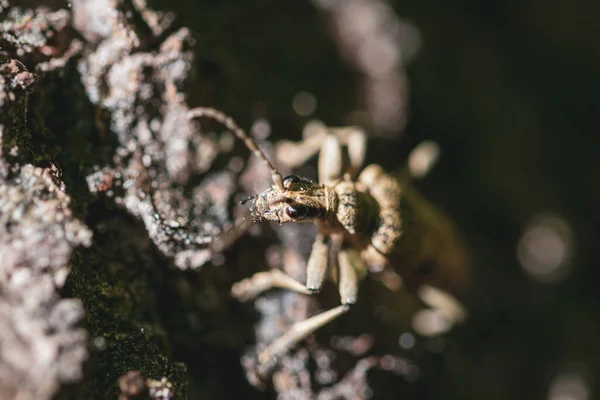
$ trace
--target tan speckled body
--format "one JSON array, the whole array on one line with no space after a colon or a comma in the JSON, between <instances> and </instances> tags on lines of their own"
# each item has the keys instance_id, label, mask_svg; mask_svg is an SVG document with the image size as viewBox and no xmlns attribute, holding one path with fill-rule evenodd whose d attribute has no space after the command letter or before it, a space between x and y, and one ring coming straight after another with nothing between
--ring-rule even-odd
<instances>
[{"instance_id":1,"label":"tan speckled body","mask_svg":"<svg viewBox=\"0 0 600 400\"><path fill-rule=\"evenodd\" d=\"M307 265L307 281L305 286L278 270L261 272L232 286L232 294L240 300L250 299L273 287L283 288L310 295L319 290L328 275L337 280L342 305L293 325L289 331L264 350L259 356L259 362L265 363L283 353L320 327L348 311L357 300L360 282L369 271L380 272L395 266L406 288L416 293L424 304L439 312L449 321L457 322L465 318L465 310L452 294L460 293L464 289L467 273L467 256L453 227L441 213L429 205L411 188L383 170L379 165L369 165L360 172L364 161L366 146L366 135L356 127L328 128L300 143L283 142L278 147L292 168L300 165L313 154L319 150L319 184L294 175L283 178L252 140L228 117L213 109L199 109L191 116L209 116L222 122L244 141L253 152L264 161L273 178L273 186L251 198L252 204L251 212L255 221L268 220L280 223L297 222L314 222L319 229Z\"/></svg>"}]
</instances>

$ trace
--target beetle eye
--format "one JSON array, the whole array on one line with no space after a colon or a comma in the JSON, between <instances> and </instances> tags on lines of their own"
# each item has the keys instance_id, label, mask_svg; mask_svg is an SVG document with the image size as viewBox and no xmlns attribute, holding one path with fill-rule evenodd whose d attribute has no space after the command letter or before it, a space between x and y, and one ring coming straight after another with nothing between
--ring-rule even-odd
<instances>
[{"instance_id":1,"label":"beetle eye","mask_svg":"<svg viewBox=\"0 0 600 400\"><path fill-rule=\"evenodd\" d=\"M301 182L301 178L296 175L289 175L283 179L283 184L286 189L289 189L291 185Z\"/></svg>"},{"instance_id":2,"label":"beetle eye","mask_svg":"<svg viewBox=\"0 0 600 400\"><path fill-rule=\"evenodd\" d=\"M289 217L295 219L301 219L307 216L308 212L308 208L305 206L301 204L296 204L298 205L290 205L286 208L286 212Z\"/></svg>"}]
</instances>

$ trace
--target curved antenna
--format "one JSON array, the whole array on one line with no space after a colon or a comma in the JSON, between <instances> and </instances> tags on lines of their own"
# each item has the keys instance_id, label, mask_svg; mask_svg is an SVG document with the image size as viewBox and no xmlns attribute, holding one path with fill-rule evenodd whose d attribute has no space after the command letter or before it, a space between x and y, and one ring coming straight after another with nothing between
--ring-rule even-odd
<instances>
[{"instance_id":1,"label":"curved antenna","mask_svg":"<svg viewBox=\"0 0 600 400\"><path fill-rule=\"evenodd\" d=\"M198 107L188 111L187 115L190 119L194 118L205 117L210 118L219 122L234 133L238 138L242 140L249 150L251 150L254 154L256 156L264 162L271 173L272 180L279 190L285 191L282 175L279 172L272 164L263 152L257 145L255 141L241 128L237 125L233 119L222 112L213 108L203 107Z\"/></svg>"}]
</instances>

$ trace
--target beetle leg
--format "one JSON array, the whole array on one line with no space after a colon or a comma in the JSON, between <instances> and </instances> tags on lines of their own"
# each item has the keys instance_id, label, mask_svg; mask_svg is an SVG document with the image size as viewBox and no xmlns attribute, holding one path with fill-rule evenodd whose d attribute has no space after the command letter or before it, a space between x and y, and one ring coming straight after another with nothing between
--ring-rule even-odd
<instances>
[{"instance_id":1,"label":"beetle leg","mask_svg":"<svg viewBox=\"0 0 600 400\"><path fill-rule=\"evenodd\" d=\"M263 292L272 288L282 288L309 295L314 293L305 286L277 268L271 270L256 273L249 278L244 279L234 284L231 289L232 295L241 301L246 301L251 299Z\"/></svg>"},{"instance_id":2,"label":"beetle leg","mask_svg":"<svg viewBox=\"0 0 600 400\"><path fill-rule=\"evenodd\" d=\"M330 185L342 178L343 172L343 155L340 141L336 135L327 135L322 141L322 146L319 154L318 167L319 183L326 185Z\"/></svg>"},{"instance_id":3,"label":"beetle leg","mask_svg":"<svg viewBox=\"0 0 600 400\"><path fill-rule=\"evenodd\" d=\"M344 249L338 254L339 270L339 291L342 304L354 304L357 299L358 289L360 281L364 278L367 273L367 268L359 253L352 249Z\"/></svg>"},{"instance_id":4,"label":"beetle leg","mask_svg":"<svg viewBox=\"0 0 600 400\"><path fill-rule=\"evenodd\" d=\"M323 130L299 142L296 142L285 140L278 143L276 149L276 155L279 160L291 168L296 168L304 164L311 157L318 152L321 147L325 135L327 131L325 127Z\"/></svg>"},{"instance_id":5,"label":"beetle leg","mask_svg":"<svg viewBox=\"0 0 600 400\"><path fill-rule=\"evenodd\" d=\"M452 295L445 291L427 284L422 284L418 290L418 294L421 300L430 307L441 313L443 315L451 320L455 323L464 321L467 317L467 313L464 306Z\"/></svg>"},{"instance_id":6,"label":"beetle leg","mask_svg":"<svg viewBox=\"0 0 600 400\"><path fill-rule=\"evenodd\" d=\"M319 182L325 184L330 183L340 179L344 172L349 172L351 179L355 177L361 169L365 161L367 136L361 128L355 126L330 128L322 126L313 134L307 137L300 142L282 141L277 146L277 158L292 168L296 168L302 165L320 149L319 162ZM349 171L344 171L344 157L341 149L342 145L347 146L347 156L350 162Z\"/></svg>"},{"instance_id":7,"label":"beetle leg","mask_svg":"<svg viewBox=\"0 0 600 400\"><path fill-rule=\"evenodd\" d=\"M367 147L366 148L367 137L366 133L360 127L354 126L348 127L330 128L330 131L335 134L342 143L347 146L347 150L350 163L350 174L353 179L356 176L363 166L366 155Z\"/></svg>"},{"instance_id":8,"label":"beetle leg","mask_svg":"<svg viewBox=\"0 0 600 400\"><path fill-rule=\"evenodd\" d=\"M464 307L455 297L444 291L427 284L423 284L418 288L417 295L429 308L419 310L413 317L413 328L422 335L427 336L436 336L445 333L456 324L464 321L467 317L467 313Z\"/></svg>"},{"instance_id":9,"label":"beetle leg","mask_svg":"<svg viewBox=\"0 0 600 400\"><path fill-rule=\"evenodd\" d=\"M343 244L343 235L337 234L333 234L331 237L331 242L330 246L328 262L329 278L333 283L338 284L339 278L338 256Z\"/></svg>"},{"instance_id":10,"label":"beetle leg","mask_svg":"<svg viewBox=\"0 0 600 400\"><path fill-rule=\"evenodd\" d=\"M373 262L369 262L369 266L376 270L381 269L384 265L384 258L393 251L403 233L400 206L402 191L397 181L391 176L385 173L379 165L372 164L366 167L358 178L359 183L369 192L379 205L379 223L371 238L371 242L366 251L366 256Z\"/></svg>"},{"instance_id":11,"label":"beetle leg","mask_svg":"<svg viewBox=\"0 0 600 400\"><path fill-rule=\"evenodd\" d=\"M351 305L356 302L359 282L366 274L366 267L364 263L361 259L359 253L351 249L344 249L339 252L338 258L340 269L340 280L339 289L342 305L302 321L295 324L282 336L265 349L259 356L259 361L262 365L275 357L286 352L292 347L318 329L335 319L349 310Z\"/></svg>"},{"instance_id":12,"label":"beetle leg","mask_svg":"<svg viewBox=\"0 0 600 400\"><path fill-rule=\"evenodd\" d=\"M346 312L350 309L350 305L341 305L337 307L307 319L294 324L290 328L286 333L276 340L263 351L259 354L258 359L261 364L265 364L272 359L286 352L300 341L315 331L338 317Z\"/></svg>"},{"instance_id":13,"label":"beetle leg","mask_svg":"<svg viewBox=\"0 0 600 400\"><path fill-rule=\"evenodd\" d=\"M371 272L382 272L389 263L389 259L385 256L374 247L373 244L369 244L366 250L363 251L363 257L368 265Z\"/></svg>"},{"instance_id":14,"label":"beetle leg","mask_svg":"<svg viewBox=\"0 0 600 400\"><path fill-rule=\"evenodd\" d=\"M320 290L324 280L328 265L328 258L329 250L325 235L321 234L318 234L314 243L312 249L307 265L307 279L306 288L311 291L315 292Z\"/></svg>"},{"instance_id":15,"label":"beetle leg","mask_svg":"<svg viewBox=\"0 0 600 400\"><path fill-rule=\"evenodd\" d=\"M320 290L326 274L328 265L328 244L324 235L319 234L314 242L312 251L307 266L307 282L306 286L277 269L263 272L259 272L248 278L234 284L232 288L232 294L237 298L243 301L251 299L263 292L272 288L280 288L292 290L301 293L310 295Z\"/></svg>"}]
</instances>

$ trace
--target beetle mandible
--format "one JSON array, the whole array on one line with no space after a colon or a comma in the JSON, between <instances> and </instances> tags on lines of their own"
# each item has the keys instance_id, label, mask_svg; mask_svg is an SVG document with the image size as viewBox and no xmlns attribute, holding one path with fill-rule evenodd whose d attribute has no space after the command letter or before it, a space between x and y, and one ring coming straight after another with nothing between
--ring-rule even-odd
<instances>
[{"instance_id":1,"label":"beetle mandible","mask_svg":"<svg viewBox=\"0 0 600 400\"><path fill-rule=\"evenodd\" d=\"M357 300L360 282L371 272L380 272L396 264L405 287L414 292L424 304L441 313L451 324L463 320L466 315L464 308L452 293L459 293L464 289L468 268L465 253L457 240L457 234L445 216L429 205L407 184L383 170L381 166L372 164L362 169L366 152L366 134L359 127L323 128L316 134L299 143L283 142L279 148L288 155L289 166L298 166L319 151L318 184L293 174L284 178L253 140L232 118L213 108L199 107L188 111L188 118L208 117L222 123L238 137L266 166L271 173L273 185L265 191L246 200L252 203L251 213L254 221L299 222L314 222L319 230L307 263L307 283L302 284L278 269L260 272L233 285L232 294L240 300L248 300L271 288L282 288L309 295L318 292L331 269L335 269L341 302L339 306L294 324L288 331L259 354L259 363L264 364L282 354L319 328L347 312Z\"/></svg>"}]
</instances>

